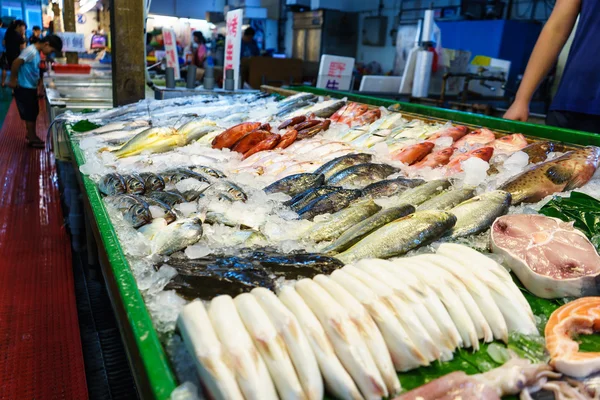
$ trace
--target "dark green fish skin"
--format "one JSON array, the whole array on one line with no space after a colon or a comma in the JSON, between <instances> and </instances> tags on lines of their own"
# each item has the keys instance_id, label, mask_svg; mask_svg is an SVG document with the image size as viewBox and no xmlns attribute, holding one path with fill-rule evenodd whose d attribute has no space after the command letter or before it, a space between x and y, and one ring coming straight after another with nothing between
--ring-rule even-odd
<instances>
[{"instance_id":1,"label":"dark green fish skin","mask_svg":"<svg viewBox=\"0 0 600 400\"><path fill-rule=\"evenodd\" d=\"M342 156L329 161L313 172L319 174L323 174L326 180L330 178L337 173L343 170L352 166L365 163L369 163L373 157L371 154L362 153L352 154Z\"/></svg>"},{"instance_id":2,"label":"dark green fish skin","mask_svg":"<svg viewBox=\"0 0 600 400\"><path fill-rule=\"evenodd\" d=\"M156 174L148 172L138 174L143 179L146 190L146 192L158 191L162 191L165 187L165 183L162 177Z\"/></svg>"},{"instance_id":3,"label":"dark green fish skin","mask_svg":"<svg viewBox=\"0 0 600 400\"><path fill-rule=\"evenodd\" d=\"M127 189L127 193L136 195L143 194L146 190L144 180L140 176L135 174L125 175L123 177L124 181L125 179Z\"/></svg>"},{"instance_id":4,"label":"dark green fish skin","mask_svg":"<svg viewBox=\"0 0 600 400\"><path fill-rule=\"evenodd\" d=\"M173 208L176 204L182 203L186 201L184 197L179 193L175 191L157 191L155 192L151 192L146 194L146 196L162 202Z\"/></svg>"},{"instance_id":5,"label":"dark green fish skin","mask_svg":"<svg viewBox=\"0 0 600 400\"><path fill-rule=\"evenodd\" d=\"M106 175L102 177L98 184L98 188L101 193L107 196L112 196L126 193L127 191L126 183L121 175L116 173L112 173Z\"/></svg>"},{"instance_id":6,"label":"dark green fish skin","mask_svg":"<svg viewBox=\"0 0 600 400\"><path fill-rule=\"evenodd\" d=\"M346 264L365 258L388 258L404 254L413 249L437 239L454 227L457 220L453 214L445 211L429 210L416 212L387 224L371 233L342 253L335 256Z\"/></svg>"},{"instance_id":7,"label":"dark green fish skin","mask_svg":"<svg viewBox=\"0 0 600 400\"><path fill-rule=\"evenodd\" d=\"M362 188L368 185L386 178L399 170L397 168L384 164L365 163L352 166L341 171L330 177L326 182L328 186L340 186L346 188L351 188L358 187Z\"/></svg>"},{"instance_id":8,"label":"dark green fish skin","mask_svg":"<svg viewBox=\"0 0 600 400\"><path fill-rule=\"evenodd\" d=\"M473 197L475 192L475 188L460 188L456 189L450 189L438 195L423 203L416 208L419 210L448 210Z\"/></svg>"},{"instance_id":9,"label":"dark green fish skin","mask_svg":"<svg viewBox=\"0 0 600 400\"><path fill-rule=\"evenodd\" d=\"M297 212L299 213L300 219L305 219L312 220L315 216L328 213L334 213L343 209L350 205L355 200L359 198L363 193L359 190L342 189L319 197Z\"/></svg>"},{"instance_id":10,"label":"dark green fish skin","mask_svg":"<svg viewBox=\"0 0 600 400\"><path fill-rule=\"evenodd\" d=\"M323 186L325 178L322 174L306 173L301 173L288 176L273 183L263 189L267 194L280 193L284 193L293 197L312 188Z\"/></svg>"},{"instance_id":11,"label":"dark green fish skin","mask_svg":"<svg viewBox=\"0 0 600 400\"><path fill-rule=\"evenodd\" d=\"M402 193L408 189L419 186L425 183L425 180L418 179L396 178L397 179L383 180L369 185L362 190L365 197L377 198L388 197Z\"/></svg>"},{"instance_id":12,"label":"dark green fish skin","mask_svg":"<svg viewBox=\"0 0 600 400\"><path fill-rule=\"evenodd\" d=\"M311 202L317 198L322 196L326 194L332 193L340 190L340 188L334 187L324 186L320 186L322 187L313 188L301 193L290 200L283 204L290 206L294 211L298 211L306 206Z\"/></svg>"},{"instance_id":13,"label":"dark green fish skin","mask_svg":"<svg viewBox=\"0 0 600 400\"><path fill-rule=\"evenodd\" d=\"M174 222L177 218L176 214L172 207L167 204L166 203L151 197L145 196L137 196L141 199L147 203L151 206L159 207L164 211L165 215L163 218L166 220L167 224Z\"/></svg>"},{"instance_id":14,"label":"dark green fish skin","mask_svg":"<svg viewBox=\"0 0 600 400\"><path fill-rule=\"evenodd\" d=\"M399 207L394 207L382 210L352 227L345 232L331 244L322 250L325 253L335 253L343 251L352 246L363 238L381 227L398 219L413 213L416 209L411 205L403 205Z\"/></svg>"}]
</instances>

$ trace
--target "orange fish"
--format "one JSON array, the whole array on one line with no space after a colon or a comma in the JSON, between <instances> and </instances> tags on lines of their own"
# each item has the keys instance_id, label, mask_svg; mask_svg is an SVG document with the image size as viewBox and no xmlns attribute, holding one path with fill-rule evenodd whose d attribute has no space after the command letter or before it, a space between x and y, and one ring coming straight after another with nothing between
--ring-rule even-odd
<instances>
[{"instance_id":1,"label":"orange fish","mask_svg":"<svg viewBox=\"0 0 600 400\"><path fill-rule=\"evenodd\" d=\"M259 122L246 122L241 124L236 125L226 130L214 138L212 142L212 147L216 149L231 148L235 144L242 138L247 134L252 131L259 128L262 124Z\"/></svg>"},{"instance_id":2,"label":"orange fish","mask_svg":"<svg viewBox=\"0 0 600 400\"><path fill-rule=\"evenodd\" d=\"M473 157L481 159L487 162L490 160L494 152L494 148L489 146L472 150L466 153L458 155L449 162L447 166L447 173L450 174L461 172L462 170L461 162Z\"/></svg>"},{"instance_id":3,"label":"orange fish","mask_svg":"<svg viewBox=\"0 0 600 400\"><path fill-rule=\"evenodd\" d=\"M422 142L407 147L392 156L392 159L399 161L406 164L411 165L421 160L430 153L435 146L432 142Z\"/></svg>"},{"instance_id":4,"label":"orange fish","mask_svg":"<svg viewBox=\"0 0 600 400\"><path fill-rule=\"evenodd\" d=\"M429 154L423 159L414 165L415 168L431 167L432 168L443 166L449 163L450 159L454 152L454 148L450 147L438 151L434 153Z\"/></svg>"},{"instance_id":5,"label":"orange fish","mask_svg":"<svg viewBox=\"0 0 600 400\"><path fill-rule=\"evenodd\" d=\"M342 107L333 114L330 118L332 121L337 122L349 109L352 103L348 103Z\"/></svg>"},{"instance_id":6,"label":"orange fish","mask_svg":"<svg viewBox=\"0 0 600 400\"><path fill-rule=\"evenodd\" d=\"M454 143L453 147L458 148L464 148L476 146L484 146L489 144L493 142L496 138L494 132L486 128L481 128L470 133L466 135L456 142Z\"/></svg>"},{"instance_id":7,"label":"orange fish","mask_svg":"<svg viewBox=\"0 0 600 400\"><path fill-rule=\"evenodd\" d=\"M455 142L460 139L467 134L468 128L465 126L460 125L456 126L452 126L441 130L436 132L426 139L429 141L434 141L439 138L444 137L451 137L453 140Z\"/></svg>"},{"instance_id":8,"label":"orange fish","mask_svg":"<svg viewBox=\"0 0 600 400\"><path fill-rule=\"evenodd\" d=\"M273 149L279 142L282 137L278 134L271 134L266 138L260 142L244 153L243 160L258 152Z\"/></svg>"},{"instance_id":9,"label":"orange fish","mask_svg":"<svg viewBox=\"0 0 600 400\"><path fill-rule=\"evenodd\" d=\"M492 145L497 153L512 153L520 150L524 148L528 145L527 141L522 134L514 134L501 137L495 140Z\"/></svg>"},{"instance_id":10,"label":"orange fish","mask_svg":"<svg viewBox=\"0 0 600 400\"><path fill-rule=\"evenodd\" d=\"M275 148L278 149L284 149L291 145L296 139L298 134L297 130L292 129L283 134L280 141Z\"/></svg>"},{"instance_id":11,"label":"orange fish","mask_svg":"<svg viewBox=\"0 0 600 400\"><path fill-rule=\"evenodd\" d=\"M356 118L352 121L352 124L359 126L370 124L381 117L381 111L378 109L373 109L375 110L370 110Z\"/></svg>"},{"instance_id":12,"label":"orange fish","mask_svg":"<svg viewBox=\"0 0 600 400\"><path fill-rule=\"evenodd\" d=\"M259 143L264 140L270 135L270 131L260 130L256 130L251 132L238 141L232 148L231 150L237 152L244 154L253 147Z\"/></svg>"},{"instance_id":13,"label":"orange fish","mask_svg":"<svg viewBox=\"0 0 600 400\"><path fill-rule=\"evenodd\" d=\"M368 111L368 106L363 104L355 103L350 103L350 104L344 113L340 117L337 122L346 124L350 125L352 120Z\"/></svg>"}]
</instances>

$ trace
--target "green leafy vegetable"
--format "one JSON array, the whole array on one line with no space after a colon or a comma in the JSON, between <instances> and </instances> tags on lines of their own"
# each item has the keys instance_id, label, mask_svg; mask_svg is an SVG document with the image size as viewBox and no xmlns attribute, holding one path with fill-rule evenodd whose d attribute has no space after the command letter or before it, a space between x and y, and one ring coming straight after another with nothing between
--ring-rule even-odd
<instances>
[{"instance_id":1,"label":"green leafy vegetable","mask_svg":"<svg viewBox=\"0 0 600 400\"><path fill-rule=\"evenodd\" d=\"M540 210L541 214L551 217L555 217L567 222L573 221L575 227L583 232L592 242L597 249L600 249L600 201L588 195L578 192L572 192L570 197L555 197Z\"/></svg>"},{"instance_id":2,"label":"green leafy vegetable","mask_svg":"<svg viewBox=\"0 0 600 400\"><path fill-rule=\"evenodd\" d=\"M92 130L97 128L101 125L98 125L87 120L81 120L72 125L71 124L71 129L76 132L84 132Z\"/></svg>"}]
</instances>

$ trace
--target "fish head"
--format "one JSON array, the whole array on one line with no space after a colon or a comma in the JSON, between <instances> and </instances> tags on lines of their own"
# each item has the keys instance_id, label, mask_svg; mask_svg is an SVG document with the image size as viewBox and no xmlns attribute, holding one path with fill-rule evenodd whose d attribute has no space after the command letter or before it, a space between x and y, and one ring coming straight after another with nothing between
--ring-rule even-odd
<instances>
[{"instance_id":1,"label":"fish head","mask_svg":"<svg viewBox=\"0 0 600 400\"><path fill-rule=\"evenodd\" d=\"M494 148L488 146L473 150L469 153L471 157L474 157L479 158L487 162L488 161L490 160L493 154L494 150Z\"/></svg>"},{"instance_id":2,"label":"fish head","mask_svg":"<svg viewBox=\"0 0 600 400\"><path fill-rule=\"evenodd\" d=\"M455 149L451 147L447 147L435 153L434 157L435 157L437 161L444 160L448 160L454 153Z\"/></svg>"},{"instance_id":3,"label":"fish head","mask_svg":"<svg viewBox=\"0 0 600 400\"><path fill-rule=\"evenodd\" d=\"M152 216L148 208L141 206L143 205L135 204L129 208L125 214L125 218L132 224L135 229L146 224L150 223L152 219Z\"/></svg>"},{"instance_id":4,"label":"fish head","mask_svg":"<svg viewBox=\"0 0 600 400\"><path fill-rule=\"evenodd\" d=\"M229 197L230 197L236 201L240 201L244 202L247 201L248 197L246 193L238 186L232 183L230 183L226 191Z\"/></svg>"},{"instance_id":5,"label":"fish head","mask_svg":"<svg viewBox=\"0 0 600 400\"><path fill-rule=\"evenodd\" d=\"M126 177L126 181L127 191L129 193L136 194L140 194L144 193L146 188L142 179L134 175L129 175L131 176Z\"/></svg>"},{"instance_id":6,"label":"fish head","mask_svg":"<svg viewBox=\"0 0 600 400\"><path fill-rule=\"evenodd\" d=\"M126 193L127 189L126 183L122 176L116 173L112 173L106 175L100 180L99 185L100 190L105 194L110 195L121 194Z\"/></svg>"},{"instance_id":7,"label":"fish head","mask_svg":"<svg viewBox=\"0 0 600 400\"><path fill-rule=\"evenodd\" d=\"M145 180L145 184L148 191L160 191L164 189L165 185L165 183L163 179L159 176L155 174L150 174L152 175L147 176Z\"/></svg>"},{"instance_id":8,"label":"fish head","mask_svg":"<svg viewBox=\"0 0 600 400\"><path fill-rule=\"evenodd\" d=\"M568 157L564 161L560 161L560 164L572 169L572 175L565 189L570 190L583 186L591 179L599 165L600 159L600 148L593 146L589 146L585 148L574 152Z\"/></svg>"}]
</instances>

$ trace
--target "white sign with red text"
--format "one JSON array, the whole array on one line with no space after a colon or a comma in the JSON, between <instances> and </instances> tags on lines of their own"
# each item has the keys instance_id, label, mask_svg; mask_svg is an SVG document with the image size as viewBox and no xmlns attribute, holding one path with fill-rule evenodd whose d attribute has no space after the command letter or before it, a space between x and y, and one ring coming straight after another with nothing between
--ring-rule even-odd
<instances>
[{"instance_id":1,"label":"white sign with red text","mask_svg":"<svg viewBox=\"0 0 600 400\"><path fill-rule=\"evenodd\" d=\"M227 14L227 18L226 27L227 31L226 35L225 52L223 74L224 72L223 80L225 80L225 74L228 69L233 69L235 82L234 86L237 90L239 87L239 78L240 64L242 31L243 13L243 9L236 10L230 11Z\"/></svg>"},{"instance_id":2,"label":"white sign with red text","mask_svg":"<svg viewBox=\"0 0 600 400\"><path fill-rule=\"evenodd\" d=\"M166 29L164 27L162 31L165 50L165 55L167 63L167 67L174 68L175 74L175 79L180 79L179 57L177 51L176 35L174 29Z\"/></svg>"},{"instance_id":3,"label":"white sign with red text","mask_svg":"<svg viewBox=\"0 0 600 400\"><path fill-rule=\"evenodd\" d=\"M321 58L317 84L317 88L321 88L331 90L349 90L350 88L355 60L355 58L330 55L322 55Z\"/></svg>"}]
</instances>

